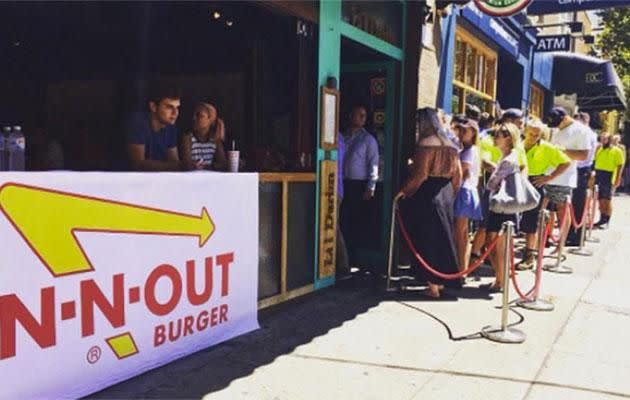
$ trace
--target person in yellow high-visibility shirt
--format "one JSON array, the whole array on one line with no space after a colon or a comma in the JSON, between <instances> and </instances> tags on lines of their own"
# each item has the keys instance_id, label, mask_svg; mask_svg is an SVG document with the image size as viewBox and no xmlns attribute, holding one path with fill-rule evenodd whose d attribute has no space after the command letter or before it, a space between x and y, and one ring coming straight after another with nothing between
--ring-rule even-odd
<instances>
[{"instance_id":1,"label":"person in yellow high-visibility shirt","mask_svg":"<svg viewBox=\"0 0 630 400\"><path fill-rule=\"evenodd\" d=\"M526 234L526 245L524 258L515 268L521 270L532 269L536 262L536 235L538 227L538 216L543 202L545 184L565 172L570 166L571 160L562 150L542 138L550 129L538 119L531 119L525 129L525 138L523 145L527 155L529 179L538 190L541 196L541 200L535 209L523 213L520 226L521 231Z\"/></svg>"},{"instance_id":2,"label":"person in yellow high-visibility shirt","mask_svg":"<svg viewBox=\"0 0 630 400\"><path fill-rule=\"evenodd\" d=\"M616 146L617 147L622 151L623 157L623 163L625 167L626 161L626 153L627 151L625 146L621 141L621 136L618 134L616 134L611 136L611 142L612 146ZM617 187L613 187L613 197L616 193ZM612 181L614 182L616 181L616 177L614 174L613 177ZM623 182L623 177L622 177L619 182ZM622 168L622 173L623 171L623 166Z\"/></svg>"},{"instance_id":3,"label":"person in yellow high-visibility shirt","mask_svg":"<svg viewBox=\"0 0 630 400\"><path fill-rule=\"evenodd\" d=\"M599 186L599 198L600 220L594 225L602 229L607 229L612 213L612 195L613 187L617 188L620 184L624 162L624 155L619 147L612 145L610 135L606 134L601 137L601 146L597 151L595 158L596 184Z\"/></svg>"}]
</instances>

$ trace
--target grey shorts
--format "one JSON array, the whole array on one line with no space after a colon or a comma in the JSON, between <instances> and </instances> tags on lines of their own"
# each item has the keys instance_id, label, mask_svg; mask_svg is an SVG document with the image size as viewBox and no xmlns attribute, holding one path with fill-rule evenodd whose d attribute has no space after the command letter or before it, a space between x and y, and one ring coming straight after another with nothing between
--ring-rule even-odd
<instances>
[{"instance_id":1,"label":"grey shorts","mask_svg":"<svg viewBox=\"0 0 630 400\"><path fill-rule=\"evenodd\" d=\"M545 197L554 205L561 205L567 202L567 197L571 197L572 193L572 188L567 186L551 185L545 185L544 188Z\"/></svg>"}]
</instances>

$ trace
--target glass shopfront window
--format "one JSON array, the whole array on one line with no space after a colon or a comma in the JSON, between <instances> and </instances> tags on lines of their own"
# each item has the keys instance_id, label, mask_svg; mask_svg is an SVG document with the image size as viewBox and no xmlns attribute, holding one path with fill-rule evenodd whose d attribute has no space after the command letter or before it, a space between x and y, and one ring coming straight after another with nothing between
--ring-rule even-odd
<instances>
[{"instance_id":1,"label":"glass shopfront window","mask_svg":"<svg viewBox=\"0 0 630 400\"><path fill-rule=\"evenodd\" d=\"M543 113L544 101L544 92L541 88L536 85L531 85L529 111L530 115L535 117L542 118Z\"/></svg>"},{"instance_id":2,"label":"glass shopfront window","mask_svg":"<svg viewBox=\"0 0 630 400\"><path fill-rule=\"evenodd\" d=\"M358 1L342 0L342 17L344 21L397 47L402 47L402 9L403 3L396 1Z\"/></svg>"},{"instance_id":3,"label":"glass shopfront window","mask_svg":"<svg viewBox=\"0 0 630 400\"><path fill-rule=\"evenodd\" d=\"M476 105L483 111L492 112L493 106L496 96L496 82L497 54L465 30L458 28L456 35L453 90L452 113L463 113L467 104Z\"/></svg>"}]
</instances>

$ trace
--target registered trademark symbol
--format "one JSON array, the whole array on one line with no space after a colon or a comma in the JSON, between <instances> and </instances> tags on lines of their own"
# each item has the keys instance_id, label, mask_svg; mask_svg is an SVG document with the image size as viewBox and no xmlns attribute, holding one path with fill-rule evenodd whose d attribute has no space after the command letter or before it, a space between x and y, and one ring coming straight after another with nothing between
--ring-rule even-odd
<instances>
[{"instance_id":1,"label":"registered trademark symbol","mask_svg":"<svg viewBox=\"0 0 630 400\"><path fill-rule=\"evenodd\" d=\"M92 346L88 351L86 357L87 361L91 364L98 362L101 356L101 348L98 346Z\"/></svg>"}]
</instances>

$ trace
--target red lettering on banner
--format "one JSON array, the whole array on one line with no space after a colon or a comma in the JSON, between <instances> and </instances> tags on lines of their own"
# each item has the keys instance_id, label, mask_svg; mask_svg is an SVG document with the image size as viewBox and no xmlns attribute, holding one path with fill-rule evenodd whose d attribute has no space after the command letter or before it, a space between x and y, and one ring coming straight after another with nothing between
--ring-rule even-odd
<instances>
[{"instance_id":1,"label":"red lettering on banner","mask_svg":"<svg viewBox=\"0 0 630 400\"><path fill-rule=\"evenodd\" d=\"M64 293L63 302L56 304L55 287L42 288L40 292L40 313L34 315L16 294L0 295L0 360L15 357L17 350L18 325L42 349L56 345L56 323L72 319L77 315L81 324L81 338L89 337L96 333L95 313L99 313L114 329L126 326L126 304L125 294L129 293L128 304L140 302L140 287L125 288L125 278L123 273L113 275L111 289L104 290L95 279L86 279L78 282L79 292L78 299L70 293ZM211 257L205 257L203 268L197 269L195 260L187 260L185 272L169 264L158 265L147 276L143 289L145 308L155 316L164 316L173 312L182 300L184 279L186 286L186 297L190 306L197 306L208 304L213 295L215 274L214 267L220 268L221 280L221 297L229 296L229 271L235 259L234 251ZM213 307L209 307L195 315L186 316L155 326L153 337L154 348L189 336L228 321L228 304ZM163 278L169 282L161 282L170 286L170 292L160 287L160 296L158 296L158 282ZM56 319L56 308L59 304L62 311L58 322ZM168 296L161 296L162 292L166 292Z\"/></svg>"},{"instance_id":2,"label":"red lettering on banner","mask_svg":"<svg viewBox=\"0 0 630 400\"><path fill-rule=\"evenodd\" d=\"M20 324L32 339L42 348L47 348L56 344L55 314L55 287L41 288L40 298L41 306L40 317L41 323L38 323L33 315L15 294L0 296L0 360L16 356L16 321Z\"/></svg>"},{"instance_id":3,"label":"red lettering on banner","mask_svg":"<svg viewBox=\"0 0 630 400\"><path fill-rule=\"evenodd\" d=\"M113 276L113 301L111 304L93 279L80 281L81 314L82 337L93 335L95 330L94 317L94 305L96 304L101 312L115 329L125 324L124 293L124 274L117 274Z\"/></svg>"},{"instance_id":4,"label":"red lettering on banner","mask_svg":"<svg viewBox=\"0 0 630 400\"><path fill-rule=\"evenodd\" d=\"M219 323L220 323L228 321L227 315L228 309L228 305L226 304L224 304L220 306L220 314Z\"/></svg>"},{"instance_id":5,"label":"red lettering on banner","mask_svg":"<svg viewBox=\"0 0 630 400\"><path fill-rule=\"evenodd\" d=\"M162 264L152 271L147 279L144 292L145 302L148 309L154 314L160 316L166 315L173 311L178 304L180 300L182 292L182 282L180 274L176 268L168 264ZM164 304L159 303L156 298L155 292L157 281L163 276L169 278L172 284L172 291L170 299Z\"/></svg>"},{"instance_id":6,"label":"red lettering on banner","mask_svg":"<svg viewBox=\"0 0 630 400\"><path fill-rule=\"evenodd\" d=\"M170 342L175 342L186 336L194 335L197 332L202 332L210 326L214 326L228 321L227 312L228 314L228 304L222 304L222 305L210 308L210 311L204 310L195 316L191 315L176 319L165 324L157 325L154 329L154 347L158 347L164 344L167 340Z\"/></svg>"},{"instance_id":7,"label":"red lettering on banner","mask_svg":"<svg viewBox=\"0 0 630 400\"><path fill-rule=\"evenodd\" d=\"M210 326L215 326L218 322L218 309L215 307L211 309L211 313Z\"/></svg>"},{"instance_id":8,"label":"red lettering on banner","mask_svg":"<svg viewBox=\"0 0 630 400\"><path fill-rule=\"evenodd\" d=\"M222 268L222 283L221 296L224 297L228 295L229 291L229 269L230 265L234 260L234 253L233 252L229 253L222 254L217 256L217 265L220 265Z\"/></svg>"},{"instance_id":9,"label":"red lettering on banner","mask_svg":"<svg viewBox=\"0 0 630 400\"><path fill-rule=\"evenodd\" d=\"M173 342L180 338L180 334L181 336L182 321L181 319L177 319L177 332L175 335L174 330L174 321L170 321L168 325L168 334L169 340Z\"/></svg>"},{"instance_id":10,"label":"red lettering on banner","mask_svg":"<svg viewBox=\"0 0 630 400\"><path fill-rule=\"evenodd\" d=\"M183 336L191 335L194 333L193 330L194 318L191 316L187 316L184 320L184 331Z\"/></svg>"},{"instance_id":11,"label":"red lettering on banner","mask_svg":"<svg viewBox=\"0 0 630 400\"><path fill-rule=\"evenodd\" d=\"M211 297L213 286L213 274L212 270L213 266L213 261L212 257L206 257L205 261L204 288L201 294L197 294L195 286L196 281L195 266L195 260L190 260L186 262L186 268L187 274L186 278L187 284L187 294L189 301L192 305L200 305L206 303Z\"/></svg>"},{"instance_id":12,"label":"red lettering on banner","mask_svg":"<svg viewBox=\"0 0 630 400\"><path fill-rule=\"evenodd\" d=\"M157 347L161 345L166 341L165 330L165 326L163 325L159 325L155 327L154 334L154 347Z\"/></svg>"},{"instance_id":13,"label":"red lettering on banner","mask_svg":"<svg viewBox=\"0 0 630 400\"><path fill-rule=\"evenodd\" d=\"M197 322L196 326L198 331L202 331L206 329L208 326L208 312L204 310L199 315L197 319Z\"/></svg>"}]
</instances>

